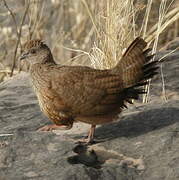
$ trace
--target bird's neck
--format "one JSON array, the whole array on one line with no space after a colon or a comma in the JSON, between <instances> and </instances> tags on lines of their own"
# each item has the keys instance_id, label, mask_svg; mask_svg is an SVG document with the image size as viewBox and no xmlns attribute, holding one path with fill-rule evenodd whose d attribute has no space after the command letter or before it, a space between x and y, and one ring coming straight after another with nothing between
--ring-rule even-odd
<instances>
[{"instance_id":1,"label":"bird's neck","mask_svg":"<svg viewBox=\"0 0 179 180\"><path fill-rule=\"evenodd\" d=\"M47 55L49 56L44 57L43 62L42 60L43 64L56 64L52 55L51 52Z\"/></svg>"},{"instance_id":2,"label":"bird's neck","mask_svg":"<svg viewBox=\"0 0 179 180\"><path fill-rule=\"evenodd\" d=\"M35 91L38 90L40 90L44 85L48 79L48 75L50 71L50 69L51 63L41 64L43 63L37 63L33 65L31 65L30 70L30 75L33 87Z\"/></svg>"}]
</instances>

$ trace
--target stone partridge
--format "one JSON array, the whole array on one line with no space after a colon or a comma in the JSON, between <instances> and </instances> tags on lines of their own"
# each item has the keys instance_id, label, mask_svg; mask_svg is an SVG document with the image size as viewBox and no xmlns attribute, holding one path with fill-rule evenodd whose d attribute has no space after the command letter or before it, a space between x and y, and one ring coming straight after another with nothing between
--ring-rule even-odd
<instances>
[{"instance_id":1,"label":"stone partridge","mask_svg":"<svg viewBox=\"0 0 179 180\"><path fill-rule=\"evenodd\" d=\"M55 129L68 129L72 128L74 122L82 122L90 124L91 126L86 142L92 142L96 125L112 122L112 121L117 119L119 113L121 113L122 109L127 107L125 103L132 103L132 99L138 99L140 94L144 93L144 85L148 84L148 79L152 78L157 72L157 61L152 61L152 55L149 55L150 49L146 49L147 43L142 38L137 37L127 49L115 67L111 69L100 70L84 66L65 66L56 64L49 48L45 43L40 40L31 40L25 43L23 47L23 52L21 55L20 59L29 61L30 67L30 73L32 84L37 96L41 110L48 118L54 122L54 124L44 126L39 130L48 131Z\"/></svg>"}]
</instances>

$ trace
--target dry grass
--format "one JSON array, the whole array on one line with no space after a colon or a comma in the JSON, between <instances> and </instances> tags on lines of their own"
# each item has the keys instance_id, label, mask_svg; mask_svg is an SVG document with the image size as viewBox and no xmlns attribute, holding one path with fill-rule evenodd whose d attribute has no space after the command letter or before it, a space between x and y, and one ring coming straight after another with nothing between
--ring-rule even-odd
<instances>
[{"instance_id":1,"label":"dry grass","mask_svg":"<svg viewBox=\"0 0 179 180\"><path fill-rule=\"evenodd\" d=\"M1 2L0 25L0 52L0 74L1 82L5 77L17 73L18 57L21 51L21 44L29 39L40 38L46 41L50 46L57 61L62 64L83 65L87 65L102 69L112 67L119 61L122 54L131 41L137 36L142 36L153 48L153 54L164 45L168 41L173 39L179 35L179 6L174 6L175 4L179 4L179 0L162 0L159 4L158 0L148 0L148 2L132 0L105 0L101 1L89 0L78 0L74 1L70 0L50 0L46 1L40 0L23 0L14 2L14 0L4 0ZM148 93L144 98L145 103L148 99L150 86L147 87ZM163 88L163 94L165 94L165 82L162 78ZM169 27L173 29L169 31ZM163 73L161 66L161 74Z\"/></svg>"}]
</instances>

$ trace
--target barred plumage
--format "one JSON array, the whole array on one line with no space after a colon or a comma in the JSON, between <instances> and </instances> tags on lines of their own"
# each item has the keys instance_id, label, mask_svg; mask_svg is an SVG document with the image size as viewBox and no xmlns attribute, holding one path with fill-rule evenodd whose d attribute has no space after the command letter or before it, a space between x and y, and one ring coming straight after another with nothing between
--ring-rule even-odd
<instances>
[{"instance_id":1,"label":"barred plumage","mask_svg":"<svg viewBox=\"0 0 179 180\"><path fill-rule=\"evenodd\" d=\"M32 81L34 87L42 110L56 125L46 126L40 130L50 130L58 128L69 129L72 127L74 121L81 121L92 125L88 140L91 141L93 137L95 125L110 122L116 119L118 114L122 111L123 108L127 107L126 103L132 103L132 99L138 99L140 94L145 93L143 87L147 84L147 80L153 77L157 72L157 61L151 61L153 56L149 56L150 51L149 49L145 50L147 43L142 39L138 37L131 44L124 54L119 62L114 68L107 70L99 70L88 67L74 66L61 66L56 64L51 53L49 48L41 40L33 40L25 44L24 48L25 50L20 59L26 59L31 65L30 69Z\"/></svg>"}]
</instances>

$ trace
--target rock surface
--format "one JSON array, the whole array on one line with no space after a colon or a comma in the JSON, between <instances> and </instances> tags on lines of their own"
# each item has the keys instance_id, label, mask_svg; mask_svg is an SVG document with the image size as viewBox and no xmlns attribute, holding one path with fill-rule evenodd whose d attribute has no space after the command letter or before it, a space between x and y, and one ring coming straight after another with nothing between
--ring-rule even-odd
<instances>
[{"instance_id":1,"label":"rock surface","mask_svg":"<svg viewBox=\"0 0 179 180\"><path fill-rule=\"evenodd\" d=\"M88 131L89 125L79 123L75 124L72 130L65 131L43 132L36 132L38 128L49 122L47 118L41 113L34 93L30 86L27 73L22 73L5 82L0 84L0 180L24 180L28 179L33 180L102 180L175 180L179 180L179 82L179 53L175 53L166 57L167 61L163 65L163 74L165 81L165 87L167 102L162 100L161 90L162 88L160 76L153 81L150 96L150 102L146 104L142 104L138 103L122 113L120 121L98 127L96 132L96 136L99 143L90 147L83 152L79 152L76 148L78 148L74 142Z\"/></svg>"}]
</instances>

